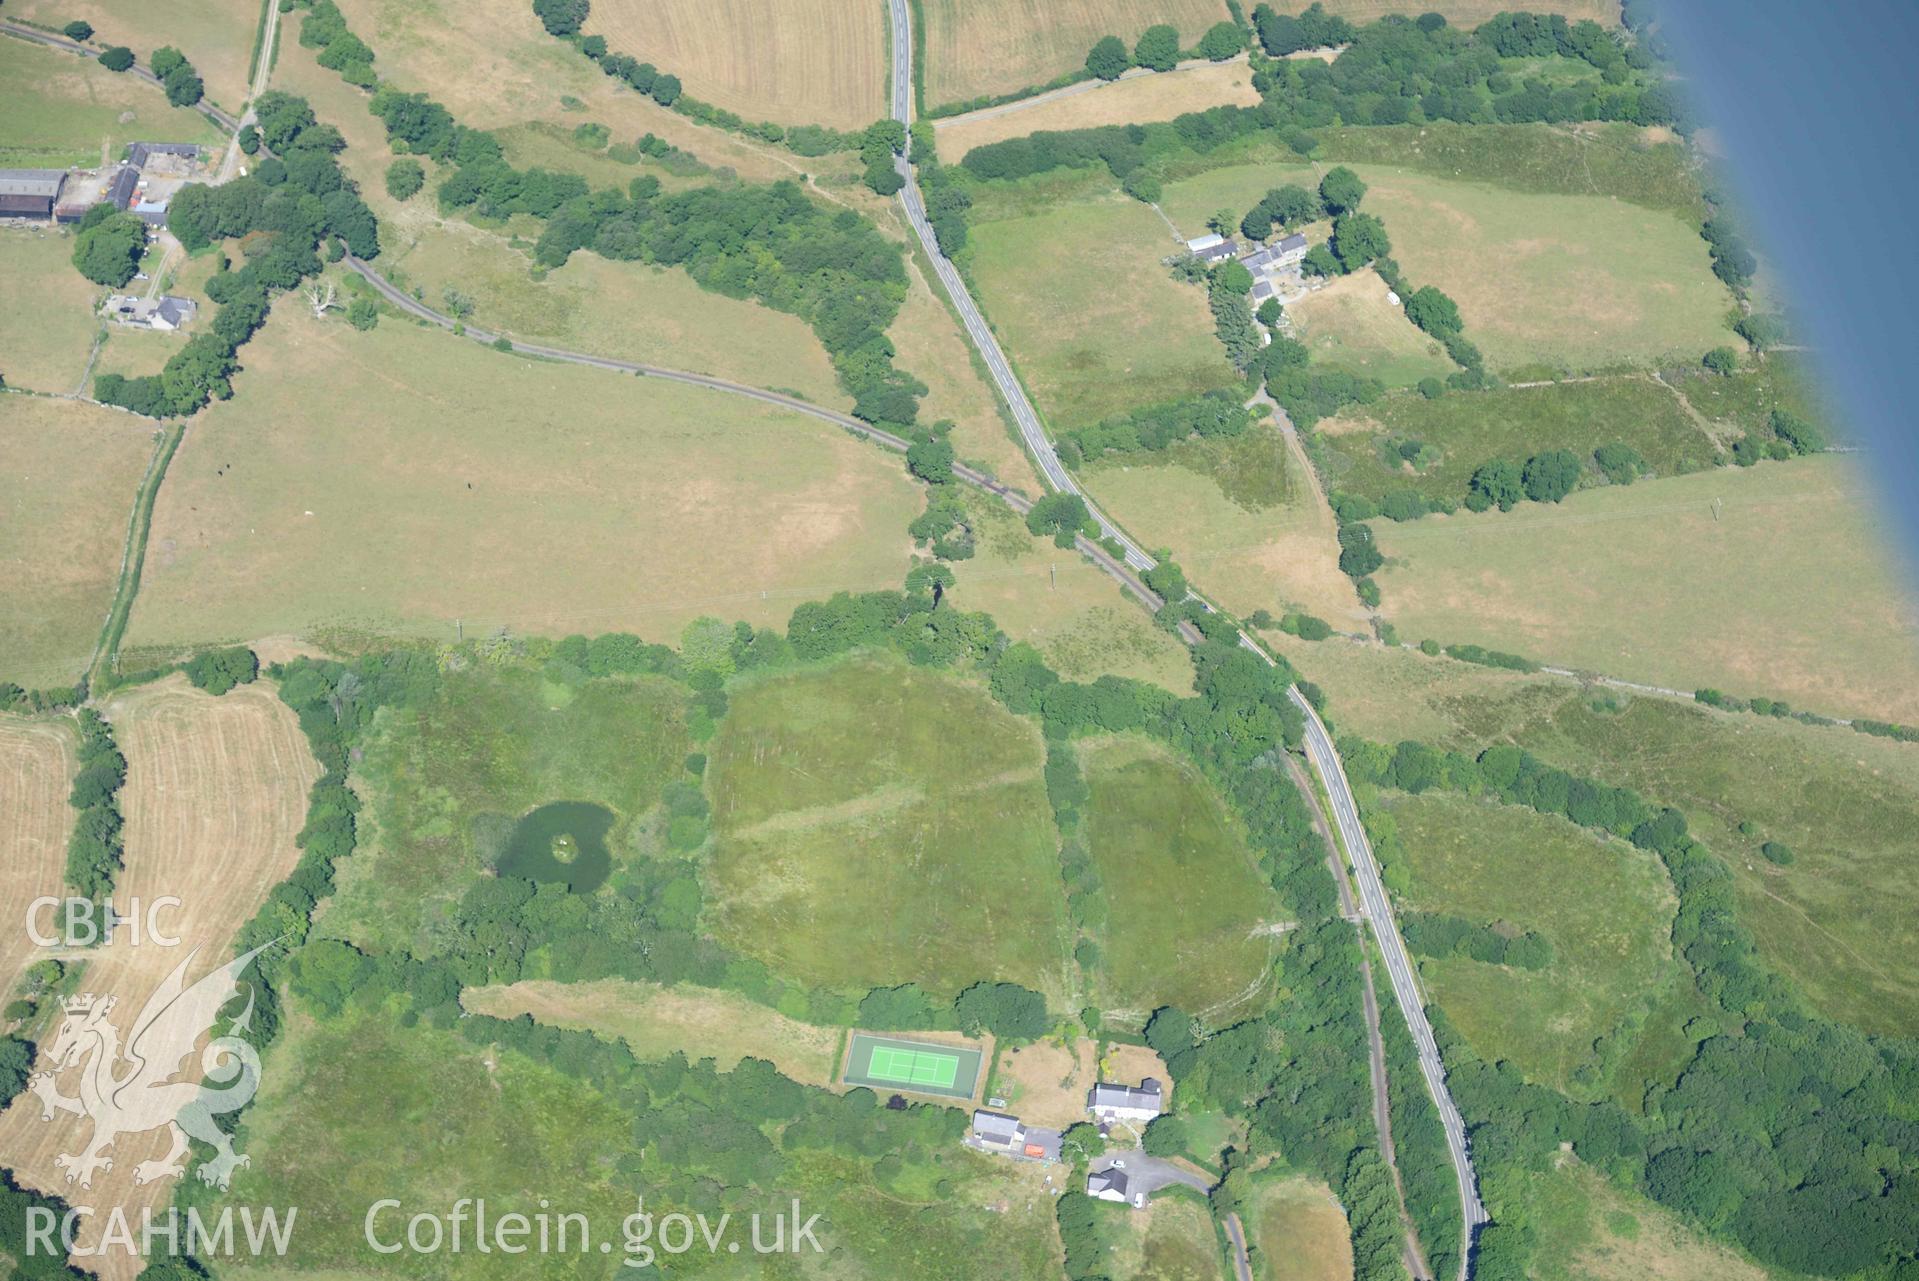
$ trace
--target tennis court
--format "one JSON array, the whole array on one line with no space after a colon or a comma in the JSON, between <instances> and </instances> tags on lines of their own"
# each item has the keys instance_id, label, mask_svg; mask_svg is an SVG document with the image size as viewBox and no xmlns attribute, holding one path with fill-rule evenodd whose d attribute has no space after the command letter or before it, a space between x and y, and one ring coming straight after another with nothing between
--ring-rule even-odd
<instances>
[{"instance_id":1,"label":"tennis court","mask_svg":"<svg viewBox=\"0 0 1919 1281\"><path fill-rule=\"evenodd\" d=\"M848 1084L965 1099L972 1096L983 1058L978 1047L942 1045L855 1033L849 1051L843 1080Z\"/></svg>"}]
</instances>

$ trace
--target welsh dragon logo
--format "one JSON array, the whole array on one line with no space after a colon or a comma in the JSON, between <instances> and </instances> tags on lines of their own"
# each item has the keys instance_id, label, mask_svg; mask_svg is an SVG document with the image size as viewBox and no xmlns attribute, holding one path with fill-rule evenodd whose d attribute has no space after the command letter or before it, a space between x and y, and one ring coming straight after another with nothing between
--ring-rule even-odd
<instances>
[{"instance_id":1,"label":"welsh dragon logo","mask_svg":"<svg viewBox=\"0 0 1919 1281\"><path fill-rule=\"evenodd\" d=\"M235 1169L249 1163L212 1118L244 1106L257 1091L260 1068L257 1050L238 1035L250 1026L254 992L248 984L246 1007L223 1035L214 1037L200 1053L202 1081L174 1079L203 1036L212 1030L222 1008L240 992L239 974L270 943L241 956L187 986L186 973L198 950L189 953L147 999L122 1047L119 1031L109 1019L117 1000L84 994L64 1001L65 1016L44 1057L53 1067L30 1078L29 1089L41 1101L45 1121L62 1112L90 1119L94 1129L83 1149L54 1158L69 1183L90 1188L94 1173L114 1168L108 1152L119 1138L166 1128L172 1136L168 1153L134 1168L138 1184L185 1174L190 1137L211 1146L216 1154L195 1171L203 1182L225 1190ZM58 1078L78 1066L78 1097L62 1094Z\"/></svg>"}]
</instances>

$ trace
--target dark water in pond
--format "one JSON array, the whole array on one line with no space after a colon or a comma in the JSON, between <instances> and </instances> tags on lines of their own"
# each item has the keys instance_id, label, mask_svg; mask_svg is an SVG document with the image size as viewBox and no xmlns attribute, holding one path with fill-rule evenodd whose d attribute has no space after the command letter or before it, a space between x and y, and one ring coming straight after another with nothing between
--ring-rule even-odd
<instances>
[{"instance_id":1,"label":"dark water in pond","mask_svg":"<svg viewBox=\"0 0 1919 1281\"><path fill-rule=\"evenodd\" d=\"M606 839L616 816L603 806L587 802L563 801L540 806L520 819L512 831L498 866L499 873L544 882L564 883L573 893L587 893L599 887L610 874L610 856Z\"/></svg>"}]
</instances>

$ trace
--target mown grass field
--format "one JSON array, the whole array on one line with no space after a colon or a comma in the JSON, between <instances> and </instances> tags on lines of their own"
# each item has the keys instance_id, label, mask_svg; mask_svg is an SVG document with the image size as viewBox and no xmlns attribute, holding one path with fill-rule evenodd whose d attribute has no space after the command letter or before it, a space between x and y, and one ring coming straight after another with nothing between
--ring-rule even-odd
<instances>
[{"instance_id":1,"label":"mown grass field","mask_svg":"<svg viewBox=\"0 0 1919 1281\"><path fill-rule=\"evenodd\" d=\"M320 772L294 717L269 679L238 688L219 698L197 691L178 676L115 694L102 708L128 765L118 800L124 814L125 866L115 878L115 903L152 905L169 896L177 903L164 917L179 946L139 945L123 930L86 957L85 990L136 1009L191 952L199 955L192 978L229 955L234 934L258 912L271 889L289 875L300 853L293 842L305 818L308 791ZM96 1173L88 1197L99 1213L84 1217L76 1233L83 1248L99 1244L112 1210L123 1210L131 1223L171 1199L178 1181L164 1177L136 1186L138 1163L161 1157L168 1147L163 1129L127 1132L114 1146L112 1169ZM19 1184L48 1191L68 1188L55 1156L80 1150L89 1127L85 1117L60 1116L48 1124L37 1100L23 1096L0 1119L0 1146ZM124 1253L111 1248L101 1260L114 1281L134 1275ZM76 1065L57 1072L63 1093L75 1094L84 1069Z\"/></svg>"},{"instance_id":2,"label":"mown grass field","mask_svg":"<svg viewBox=\"0 0 1919 1281\"><path fill-rule=\"evenodd\" d=\"M1645 1015L1649 995L1678 976L1669 936L1676 901L1657 859L1622 842L1602 842L1561 819L1448 795L1394 796L1388 806L1405 851L1411 886L1405 900L1412 908L1538 933L1552 943L1553 961L1540 970L1528 970L1453 957L1420 957L1420 972L1451 1021L1485 1061L1509 1060L1532 1080L1585 1099L1604 1095L1610 1066ZM1643 1084L1623 1081L1623 1090L1636 1098ZM1612 1047L1608 1054L1594 1051L1602 1039Z\"/></svg>"},{"instance_id":3,"label":"mown grass field","mask_svg":"<svg viewBox=\"0 0 1919 1281\"><path fill-rule=\"evenodd\" d=\"M624 629L666 639L703 613L782 623L798 600L897 583L906 566L905 527L924 504L899 462L832 426L737 398L611 373L512 357L389 317L374 333L357 333L336 315L318 323L296 298L280 306L252 343L236 397L211 408L177 456L160 498L130 644L166 649L195 641L336 630L449 638L463 619L469 636L500 627L560 634Z\"/></svg>"},{"instance_id":4,"label":"mown grass field","mask_svg":"<svg viewBox=\"0 0 1919 1281\"><path fill-rule=\"evenodd\" d=\"M592 9L584 31L605 36L610 48L656 64L682 78L688 94L756 121L769 120L784 124L820 124L843 129L860 129L887 113L887 31L883 7L860 0L672 0L662 4L635 0L603 0Z\"/></svg>"},{"instance_id":5,"label":"mown grass field","mask_svg":"<svg viewBox=\"0 0 1919 1281\"><path fill-rule=\"evenodd\" d=\"M528 668L476 668L447 674L434 697L422 706L387 713L377 738L367 749L360 787L370 802L362 821L371 833L339 875L339 890L324 916L323 932L377 950L428 951L427 937L445 910L492 864L514 822L531 809L556 801L583 801L605 806L616 815L607 843L616 865L634 855L642 840L641 824L666 782L681 775L681 761L691 745L684 722L684 688L663 680L557 680Z\"/></svg>"},{"instance_id":6,"label":"mown grass field","mask_svg":"<svg viewBox=\"0 0 1919 1281\"><path fill-rule=\"evenodd\" d=\"M978 146L1043 131L1062 131L1105 125L1152 123L1221 105L1252 106L1260 102L1246 59L1220 63L1192 62L1166 73L1129 74L1114 82L1091 81L1045 95L934 122L941 157L953 164Z\"/></svg>"},{"instance_id":7,"label":"mown grass field","mask_svg":"<svg viewBox=\"0 0 1919 1281\"><path fill-rule=\"evenodd\" d=\"M1279 921L1279 904L1223 805L1194 770L1146 740L1126 738L1087 742L1080 749L1082 769L1092 795L1085 808L1085 842L1103 886L1108 921L1098 932L1101 955L1096 997L1110 1017L1139 1019L1165 1003L1226 1018L1265 980L1276 943L1268 928Z\"/></svg>"},{"instance_id":8,"label":"mown grass field","mask_svg":"<svg viewBox=\"0 0 1919 1281\"><path fill-rule=\"evenodd\" d=\"M1348 629L1362 626L1363 612L1349 580L1339 572L1335 525L1301 456L1289 449L1277 429L1262 423L1235 441L1183 442L1153 462L1148 454L1099 464L1086 470L1083 483L1104 509L1148 547L1163 547L1227 607L1243 615L1263 608L1277 614L1301 609Z\"/></svg>"},{"instance_id":9,"label":"mown grass field","mask_svg":"<svg viewBox=\"0 0 1919 1281\"><path fill-rule=\"evenodd\" d=\"M127 75L116 75L79 56L10 37L0 40L0 165L11 167L93 166L122 157L127 142L148 139L216 144L220 135L196 111L170 107L162 93L150 84ZM143 60L151 50L135 49Z\"/></svg>"},{"instance_id":10,"label":"mown grass field","mask_svg":"<svg viewBox=\"0 0 1919 1281\"><path fill-rule=\"evenodd\" d=\"M1401 488L1463 501L1472 471L1496 457L1521 462L1538 452L1560 447L1580 457L1591 480L1599 476L1592 452L1601 445L1620 442L1633 448L1656 476L1671 476L1710 467L1721 452L1710 431L1687 415L1674 392L1648 377L1626 375L1614 378L1446 395L1432 401L1416 395L1391 396L1366 406L1356 406L1316 428L1320 464L1331 490L1378 499ZM1395 446L1404 441L1420 441L1427 447L1417 468L1402 459Z\"/></svg>"},{"instance_id":11,"label":"mown grass field","mask_svg":"<svg viewBox=\"0 0 1919 1281\"><path fill-rule=\"evenodd\" d=\"M1744 696L1763 695L1826 714L1919 722L1919 612L1889 548L1891 533L1852 459L1827 455L1574 493L1563 503L1405 523L1373 522L1388 565L1378 573L1386 612L1407 638L1480 643L1560 664L1687 691L1710 685Z\"/></svg>"},{"instance_id":12,"label":"mown grass field","mask_svg":"<svg viewBox=\"0 0 1919 1281\"><path fill-rule=\"evenodd\" d=\"M912 981L944 996L986 978L1014 981L1061 998L1067 959L1064 904L1051 815L1040 776L1043 754L1036 727L1002 711L981 688L887 662L852 661L831 668L776 677L738 689L713 745L707 778L717 842L706 872L708 926L725 942L801 982L855 991Z\"/></svg>"},{"instance_id":13,"label":"mown grass field","mask_svg":"<svg viewBox=\"0 0 1919 1281\"><path fill-rule=\"evenodd\" d=\"M1639 789L1644 795L1685 809L1694 830L1733 868L1742 913L1767 963L1794 980L1824 1013L1873 1031L1909 1036L1919 1025L1919 981L1890 960L1919 946L1919 880L1909 859L1910 833L1919 823L1919 751L1839 727L1818 727L1743 714L1717 713L1680 700L1580 688L1568 679L1510 673L1375 646L1290 641L1281 648L1326 694L1340 729L1391 742L1407 736L1475 753L1494 742L1515 741L1554 765ZM1797 856L1792 867L1777 868L1760 857L1757 847L1766 839L1785 842ZM1742 820L1755 825L1750 835L1735 830Z\"/></svg>"},{"instance_id":14,"label":"mown grass field","mask_svg":"<svg viewBox=\"0 0 1919 1281\"><path fill-rule=\"evenodd\" d=\"M1237 379L1215 336L1204 290L1174 281L1161 261L1178 248L1163 222L1148 207L1113 193L1001 221L980 221L970 229L969 254L982 305L1031 392L1055 429L1086 425L1127 409L1229 386Z\"/></svg>"},{"instance_id":15,"label":"mown grass field","mask_svg":"<svg viewBox=\"0 0 1919 1281\"><path fill-rule=\"evenodd\" d=\"M72 265L73 237L38 225L0 228L0 273L17 297L36 299L36 306L0 309L0 352L4 352L4 365L0 370L10 388L65 394L77 390L100 322L94 312L95 303L107 291L88 282Z\"/></svg>"},{"instance_id":16,"label":"mown grass field","mask_svg":"<svg viewBox=\"0 0 1919 1281\"><path fill-rule=\"evenodd\" d=\"M647 131L752 181L840 172L853 163L824 157L804 161L772 147L701 126L610 79L569 43L548 35L529 5L520 0L348 0L340 6L352 30L375 49L377 72L408 91L424 91L445 104L464 125L490 129L545 123L570 131L585 120L607 124L615 142L632 142ZM291 31L283 42L282 63L311 53L295 49ZM864 122L881 115L885 101L878 99ZM570 112L561 102L572 97L580 108Z\"/></svg>"},{"instance_id":17,"label":"mown grass field","mask_svg":"<svg viewBox=\"0 0 1919 1281\"><path fill-rule=\"evenodd\" d=\"M56 29L76 19L90 23L96 30L91 42L96 48L119 44L131 47L144 66L153 50L166 44L180 49L205 82L207 99L230 110L237 110L245 100L252 68L248 65L261 19L261 7L246 0L169 0L164 6L141 0L20 0L8 10L12 17ZM159 91L143 84L142 91L157 95Z\"/></svg>"},{"instance_id":18,"label":"mown grass field","mask_svg":"<svg viewBox=\"0 0 1919 1281\"><path fill-rule=\"evenodd\" d=\"M1189 239L1205 233L1207 220L1222 208L1230 209L1238 218L1271 189L1291 183L1313 189L1320 176L1314 167L1295 158L1284 160L1262 160L1254 163L1222 164L1165 184L1159 205ZM1316 240L1325 238L1323 233L1311 237Z\"/></svg>"},{"instance_id":19,"label":"mown grass field","mask_svg":"<svg viewBox=\"0 0 1919 1281\"><path fill-rule=\"evenodd\" d=\"M679 1051L694 1061L711 1056L722 1070L730 1070L745 1056L768 1060L786 1077L805 1084L826 1088L836 1076L840 1031L795 1020L731 991L683 985L669 987L617 978L581 983L526 980L507 986L467 989L461 998L465 1009L509 1020L525 1012L544 1025L590 1031L624 1040L641 1060L661 1059Z\"/></svg>"},{"instance_id":20,"label":"mown grass field","mask_svg":"<svg viewBox=\"0 0 1919 1281\"><path fill-rule=\"evenodd\" d=\"M1191 46L1213 25L1231 17L1221 0L923 0L919 10L924 26L926 108L1022 90L1081 68L1092 45L1104 35L1116 35L1130 46L1147 27L1166 22L1179 28L1184 46Z\"/></svg>"},{"instance_id":21,"label":"mown grass field","mask_svg":"<svg viewBox=\"0 0 1919 1281\"><path fill-rule=\"evenodd\" d=\"M1351 1243L1345 1216L1328 1187L1303 1177L1268 1180L1259 1186L1255 1202L1242 1217L1253 1251L1254 1274L1262 1281L1350 1281L1353 1271Z\"/></svg>"},{"instance_id":22,"label":"mown grass field","mask_svg":"<svg viewBox=\"0 0 1919 1281\"><path fill-rule=\"evenodd\" d=\"M1733 340L1727 319L1731 297L1711 273L1706 246L1694 228L1677 217L1603 196L1534 194L1371 165L1355 165L1369 187L1363 207L1383 219L1409 282L1440 287L1458 302L1467 333L1496 371L1536 365L1578 371L1698 354Z\"/></svg>"},{"instance_id":23,"label":"mown grass field","mask_svg":"<svg viewBox=\"0 0 1919 1281\"><path fill-rule=\"evenodd\" d=\"M1307 346L1315 364L1379 379L1389 387L1409 387L1427 377L1444 378L1456 369L1439 344L1422 333L1407 318L1402 307L1389 303L1387 285L1369 269L1333 281L1285 309L1296 328L1293 336Z\"/></svg>"},{"instance_id":24,"label":"mown grass field","mask_svg":"<svg viewBox=\"0 0 1919 1281\"><path fill-rule=\"evenodd\" d=\"M1649 1276L1669 1281L1759 1281L1771 1275L1647 1198L1621 1191L1616 1184L1570 1158L1564 1158L1533 1185L1533 1222L1537 1234L1536 1275L1543 1281L1638 1281Z\"/></svg>"},{"instance_id":25,"label":"mown grass field","mask_svg":"<svg viewBox=\"0 0 1919 1281\"><path fill-rule=\"evenodd\" d=\"M1015 515L983 496L969 497L969 511L979 531L977 556L952 565L958 581L952 599L964 608L986 611L1012 639L1035 645L1057 671L1071 679L1089 681L1108 673L1151 681L1183 695L1191 692L1193 671L1190 653L1176 637L1154 626L1147 614L1106 574L1079 555L1061 552L1047 539L1034 538Z\"/></svg>"},{"instance_id":26,"label":"mown grass field","mask_svg":"<svg viewBox=\"0 0 1919 1281\"><path fill-rule=\"evenodd\" d=\"M0 678L33 688L72 684L86 670L114 593L136 491L153 451L152 422L80 402L15 394L0 399L0 569Z\"/></svg>"}]
</instances>

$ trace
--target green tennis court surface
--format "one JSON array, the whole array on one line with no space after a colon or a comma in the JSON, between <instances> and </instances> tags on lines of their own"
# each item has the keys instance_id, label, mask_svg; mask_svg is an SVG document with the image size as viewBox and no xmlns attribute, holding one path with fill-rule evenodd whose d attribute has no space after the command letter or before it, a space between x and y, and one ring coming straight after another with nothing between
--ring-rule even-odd
<instances>
[{"instance_id":1,"label":"green tennis court surface","mask_svg":"<svg viewBox=\"0 0 1919 1281\"><path fill-rule=\"evenodd\" d=\"M981 1053L976 1047L950 1046L854 1033L846 1062L845 1083L879 1089L891 1089L970 1099L981 1067Z\"/></svg>"}]
</instances>

